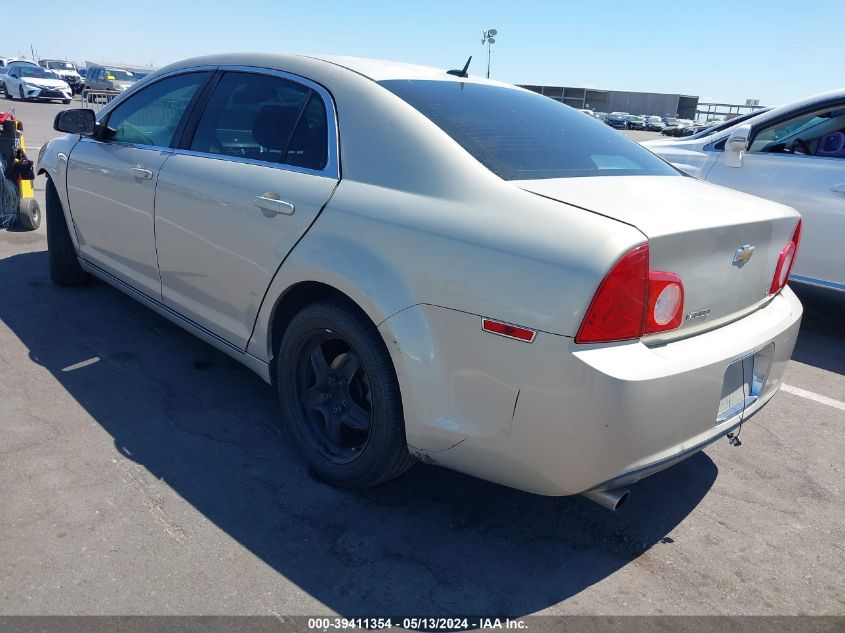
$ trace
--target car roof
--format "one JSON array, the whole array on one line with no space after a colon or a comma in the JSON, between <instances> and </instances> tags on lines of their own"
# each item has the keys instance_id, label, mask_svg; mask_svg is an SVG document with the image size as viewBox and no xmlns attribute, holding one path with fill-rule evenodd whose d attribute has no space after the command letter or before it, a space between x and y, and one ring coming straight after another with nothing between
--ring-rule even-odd
<instances>
[{"instance_id":1,"label":"car roof","mask_svg":"<svg viewBox=\"0 0 845 633\"><path fill-rule=\"evenodd\" d=\"M341 76L350 72L375 82L390 80L431 80L486 84L518 90L525 90L511 84L488 79L471 74L466 78L448 74L446 69L394 61L333 55L248 53L226 53L208 55L180 61L158 70L158 74L178 69L201 66L225 65L264 68L296 73L306 73L309 69L316 70L315 64L319 64L319 74L324 78ZM458 69L462 68L467 60L458 60L455 65Z\"/></svg>"},{"instance_id":2,"label":"car roof","mask_svg":"<svg viewBox=\"0 0 845 633\"><path fill-rule=\"evenodd\" d=\"M330 63L347 69L377 82L389 80L443 80L490 84L513 88L514 85L470 74L467 78L448 74L447 69L395 61L356 57L331 55L303 55L306 57ZM466 61L460 59L456 64L456 69L462 69Z\"/></svg>"},{"instance_id":3,"label":"car roof","mask_svg":"<svg viewBox=\"0 0 845 633\"><path fill-rule=\"evenodd\" d=\"M759 117L754 117L756 123L778 117L785 113L811 106L817 103L823 103L832 100L838 100L845 99L845 89L838 89L814 95L792 102L772 108L768 111L759 115Z\"/></svg>"}]
</instances>

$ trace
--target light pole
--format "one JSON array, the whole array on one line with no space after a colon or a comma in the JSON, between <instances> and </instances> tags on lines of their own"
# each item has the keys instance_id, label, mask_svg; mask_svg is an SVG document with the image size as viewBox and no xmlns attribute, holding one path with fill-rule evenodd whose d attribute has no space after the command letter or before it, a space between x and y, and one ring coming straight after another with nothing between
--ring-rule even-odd
<instances>
[{"instance_id":1,"label":"light pole","mask_svg":"<svg viewBox=\"0 0 845 633\"><path fill-rule=\"evenodd\" d=\"M491 46L496 41L494 36L498 35L496 28L492 28L482 32L482 39L481 41L482 45L487 44L488 50L488 54L487 77L489 80L490 74Z\"/></svg>"}]
</instances>

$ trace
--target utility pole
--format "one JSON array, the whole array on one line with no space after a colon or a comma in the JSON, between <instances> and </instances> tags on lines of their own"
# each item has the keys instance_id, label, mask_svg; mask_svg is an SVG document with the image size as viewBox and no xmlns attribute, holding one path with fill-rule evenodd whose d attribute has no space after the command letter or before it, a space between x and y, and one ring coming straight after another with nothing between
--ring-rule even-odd
<instances>
[{"instance_id":1,"label":"utility pole","mask_svg":"<svg viewBox=\"0 0 845 633\"><path fill-rule=\"evenodd\" d=\"M490 75L491 55L491 45L496 42L495 37L497 34L497 29L492 28L482 32L482 39L481 41L482 45L487 44L488 51L487 78L489 79Z\"/></svg>"}]
</instances>

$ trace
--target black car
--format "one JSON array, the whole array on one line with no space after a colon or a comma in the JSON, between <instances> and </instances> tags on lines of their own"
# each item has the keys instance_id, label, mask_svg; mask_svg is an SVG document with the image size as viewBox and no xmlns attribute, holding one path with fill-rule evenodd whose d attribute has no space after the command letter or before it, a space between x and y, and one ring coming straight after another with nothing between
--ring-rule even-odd
<instances>
[{"instance_id":1,"label":"black car","mask_svg":"<svg viewBox=\"0 0 845 633\"><path fill-rule=\"evenodd\" d=\"M641 130L645 129L645 120L642 116L636 115L629 115L627 119L626 127L630 130Z\"/></svg>"}]
</instances>

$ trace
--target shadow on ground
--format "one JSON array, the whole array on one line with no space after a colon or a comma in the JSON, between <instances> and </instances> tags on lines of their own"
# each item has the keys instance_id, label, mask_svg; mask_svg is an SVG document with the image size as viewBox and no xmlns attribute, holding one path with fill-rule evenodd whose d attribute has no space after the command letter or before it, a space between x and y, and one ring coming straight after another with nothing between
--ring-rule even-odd
<instances>
[{"instance_id":1,"label":"shadow on ground","mask_svg":"<svg viewBox=\"0 0 845 633\"><path fill-rule=\"evenodd\" d=\"M845 344L845 292L837 292L803 284L790 283L790 287L794 290L804 306L802 325L793 355L793 360L839 374L845 375L845 357L842 353L842 349Z\"/></svg>"},{"instance_id":2,"label":"shadow on ground","mask_svg":"<svg viewBox=\"0 0 845 633\"><path fill-rule=\"evenodd\" d=\"M29 349L32 361L42 364L114 439L116 450L143 466L244 547L328 607L346 616L369 614L466 614L525 615L556 604L611 575L652 547L673 547L669 532L692 511L714 483L718 468L702 453L635 486L629 502L616 515L581 498L546 498L515 491L434 467L419 465L400 479L364 492L338 491L311 478L279 423L274 391L243 367L103 283L82 289L56 289L49 284L45 252L20 254L0 261L0 276L4 281L0 318Z\"/></svg>"}]
</instances>

